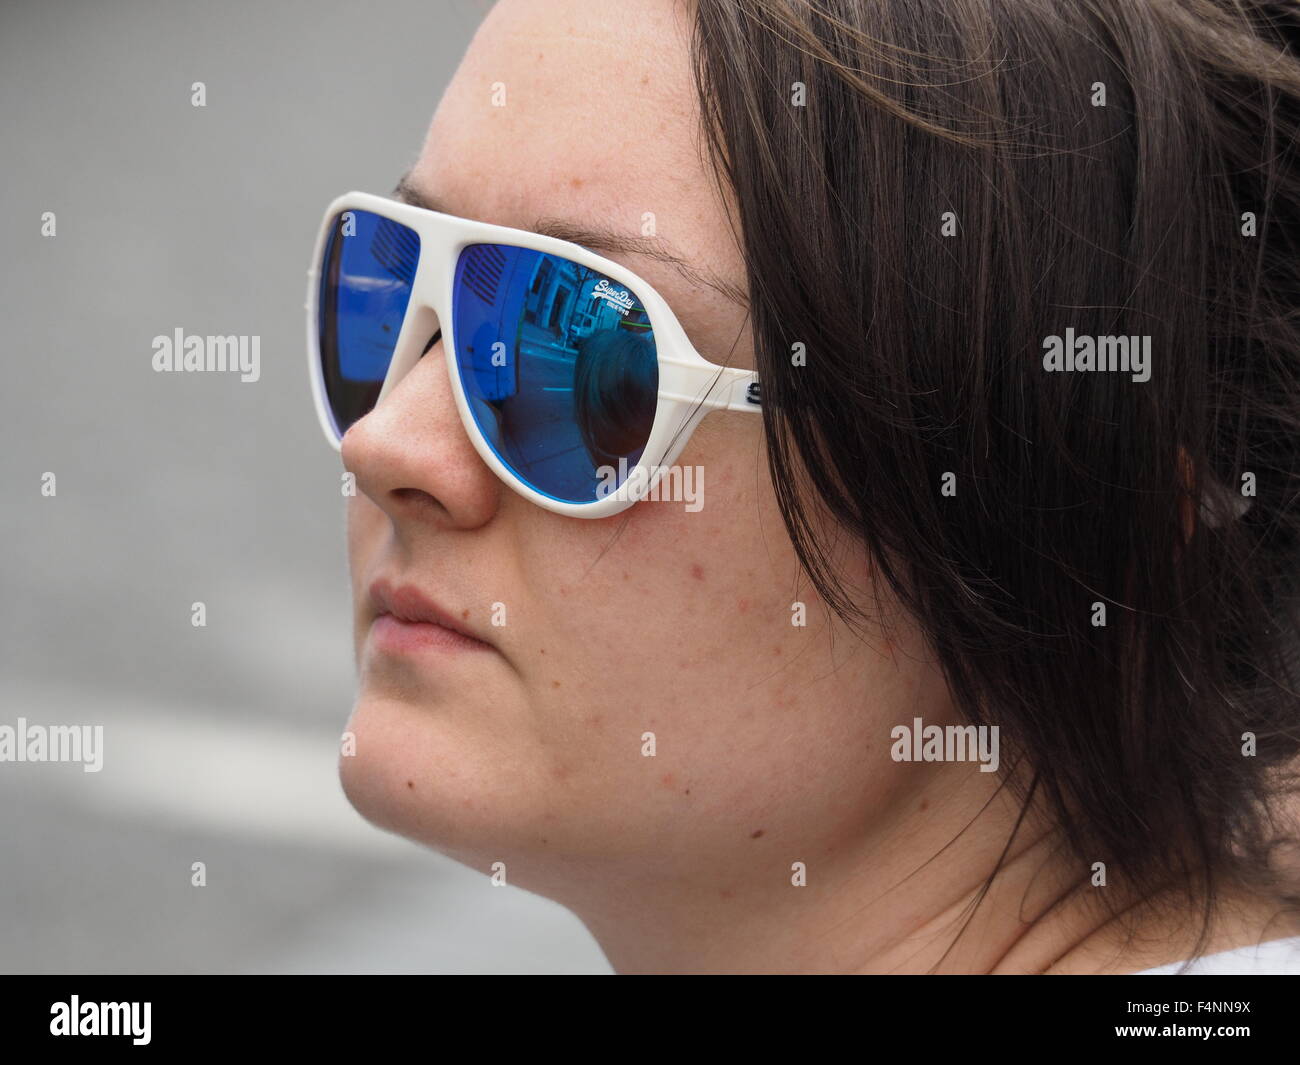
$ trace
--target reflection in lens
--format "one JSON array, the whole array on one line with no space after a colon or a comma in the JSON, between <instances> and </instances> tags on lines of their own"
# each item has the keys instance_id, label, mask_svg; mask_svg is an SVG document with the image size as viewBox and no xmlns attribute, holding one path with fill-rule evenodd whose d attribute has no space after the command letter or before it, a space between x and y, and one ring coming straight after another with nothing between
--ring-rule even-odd
<instances>
[{"instance_id":1,"label":"reflection in lens","mask_svg":"<svg viewBox=\"0 0 1300 1065\"><path fill-rule=\"evenodd\" d=\"M466 247L458 261L453 295L454 355L468 403L477 424L502 462L533 488L560 501L590 503L612 487L609 466L619 471L612 486L639 462L654 421L658 392L658 365L653 333L643 304L629 288L566 258L512 246L479 244Z\"/></svg>"},{"instance_id":2,"label":"reflection in lens","mask_svg":"<svg viewBox=\"0 0 1300 1065\"><path fill-rule=\"evenodd\" d=\"M586 449L596 464L617 466L619 458L636 453L649 437L657 402L657 361L654 346L644 335L613 327L594 333L579 342L574 381L574 411Z\"/></svg>"},{"instance_id":3,"label":"reflection in lens","mask_svg":"<svg viewBox=\"0 0 1300 1065\"><path fill-rule=\"evenodd\" d=\"M318 327L321 368L331 414L340 437L360 417L373 409L389 367L408 305L420 250L419 236L410 228L368 211L346 210L336 216L326 240L320 272Z\"/></svg>"}]
</instances>

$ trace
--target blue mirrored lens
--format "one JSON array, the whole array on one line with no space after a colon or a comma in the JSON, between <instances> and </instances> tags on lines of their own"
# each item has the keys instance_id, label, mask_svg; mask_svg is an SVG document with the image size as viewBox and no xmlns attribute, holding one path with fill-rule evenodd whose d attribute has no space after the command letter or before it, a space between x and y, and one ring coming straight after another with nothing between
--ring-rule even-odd
<instances>
[{"instance_id":1,"label":"blue mirrored lens","mask_svg":"<svg viewBox=\"0 0 1300 1065\"><path fill-rule=\"evenodd\" d=\"M348 210L336 216L326 241L320 271L318 325L321 365L329 407L340 437L353 423L374 408L390 364L410 297L420 250L419 236L410 228L368 211Z\"/></svg>"},{"instance_id":2,"label":"blue mirrored lens","mask_svg":"<svg viewBox=\"0 0 1300 1065\"><path fill-rule=\"evenodd\" d=\"M507 245L476 244L464 248L457 263L453 296L454 356L473 417L503 463L531 488L563 502L589 503L615 490L640 460L654 421L658 395L658 360L652 328L640 299L630 289L567 258Z\"/></svg>"}]
</instances>

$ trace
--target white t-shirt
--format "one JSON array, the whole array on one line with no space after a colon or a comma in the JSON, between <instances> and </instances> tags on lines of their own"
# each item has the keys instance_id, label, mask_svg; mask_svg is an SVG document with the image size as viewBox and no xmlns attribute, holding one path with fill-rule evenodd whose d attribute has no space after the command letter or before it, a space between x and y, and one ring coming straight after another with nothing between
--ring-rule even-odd
<instances>
[{"instance_id":1,"label":"white t-shirt","mask_svg":"<svg viewBox=\"0 0 1300 1065\"><path fill-rule=\"evenodd\" d=\"M1255 974L1268 975L1300 975L1300 936L1269 941L1199 958L1185 972L1189 975ZM1134 975L1160 975L1177 973L1182 963L1173 963L1139 972Z\"/></svg>"}]
</instances>

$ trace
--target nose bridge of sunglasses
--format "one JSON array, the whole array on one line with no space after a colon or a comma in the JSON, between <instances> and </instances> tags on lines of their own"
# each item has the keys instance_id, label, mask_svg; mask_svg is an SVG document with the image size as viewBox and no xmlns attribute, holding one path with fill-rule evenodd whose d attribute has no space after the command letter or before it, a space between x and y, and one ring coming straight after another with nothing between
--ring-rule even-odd
<instances>
[{"instance_id":1,"label":"nose bridge of sunglasses","mask_svg":"<svg viewBox=\"0 0 1300 1065\"><path fill-rule=\"evenodd\" d=\"M413 297L409 305L397 339L392 359L377 401L381 403L387 395L432 347L432 341L442 328L439 316L435 309L427 303Z\"/></svg>"}]
</instances>

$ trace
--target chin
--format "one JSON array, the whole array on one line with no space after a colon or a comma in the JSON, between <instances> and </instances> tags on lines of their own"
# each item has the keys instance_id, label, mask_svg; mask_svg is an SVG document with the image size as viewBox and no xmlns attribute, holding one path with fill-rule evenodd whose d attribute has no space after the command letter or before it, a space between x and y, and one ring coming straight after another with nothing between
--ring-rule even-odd
<instances>
[{"instance_id":1,"label":"chin","mask_svg":"<svg viewBox=\"0 0 1300 1065\"><path fill-rule=\"evenodd\" d=\"M373 825L429 847L474 868L490 873L491 862L547 850L553 842L538 823L546 804L524 791L529 775L482 755L483 744L472 744L450 731L454 726L414 706L389 698L363 698L357 702L346 729L355 736L355 754L340 754L339 777L345 796L358 813Z\"/></svg>"}]
</instances>

